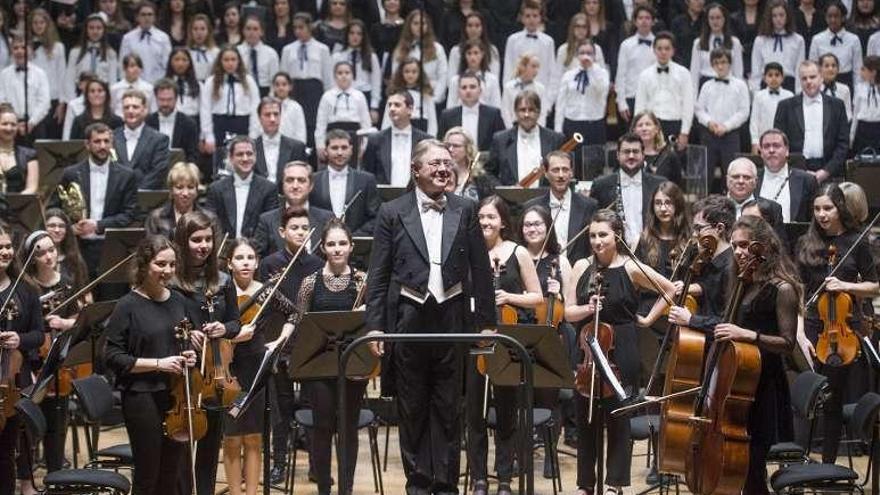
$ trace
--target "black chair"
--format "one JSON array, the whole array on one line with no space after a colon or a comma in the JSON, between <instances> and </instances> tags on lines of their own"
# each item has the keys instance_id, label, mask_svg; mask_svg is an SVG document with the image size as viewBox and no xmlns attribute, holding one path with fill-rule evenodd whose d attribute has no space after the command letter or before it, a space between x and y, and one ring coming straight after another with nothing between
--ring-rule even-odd
<instances>
[{"instance_id":1,"label":"black chair","mask_svg":"<svg viewBox=\"0 0 880 495\"><path fill-rule=\"evenodd\" d=\"M863 487L858 484L859 473L847 467L835 464L815 463L805 463L786 466L781 468L771 476L770 483L775 493L802 493L806 492L819 493L864 493ZM848 425L852 434L873 446L873 433L880 407L880 395L872 392L862 397L857 404ZM869 462L867 478L871 467Z\"/></svg>"},{"instance_id":2,"label":"black chair","mask_svg":"<svg viewBox=\"0 0 880 495\"><path fill-rule=\"evenodd\" d=\"M133 469L133 457L130 444L119 444L100 449L97 448L97 438L93 438L92 427L99 427L106 418L112 413L114 404L113 392L109 384L103 376L96 374L72 381L73 390L77 399L76 403L79 411L86 424L85 433L89 459L85 467L90 468L112 469L117 472L120 468Z\"/></svg>"},{"instance_id":3,"label":"black chair","mask_svg":"<svg viewBox=\"0 0 880 495\"><path fill-rule=\"evenodd\" d=\"M542 408L533 408L533 431L538 432L543 440L543 446L545 450L545 456L551 460L551 470L553 478L553 493L555 495L562 490L561 475L559 465L558 454L555 447L554 436L556 433L554 420L550 409ZM490 407L487 412L486 424L489 429L494 430L497 428L497 419L495 407ZM536 442L533 447L533 450L543 447Z\"/></svg>"},{"instance_id":4,"label":"black chair","mask_svg":"<svg viewBox=\"0 0 880 495\"><path fill-rule=\"evenodd\" d=\"M48 495L62 495L105 493L124 495L129 493L131 486L128 479L116 472L97 469L67 469L49 473L43 478L44 489L41 493ZM24 422L26 437L32 445L41 439L46 433L46 420L38 405L27 399L22 399L16 405L16 411Z\"/></svg>"},{"instance_id":5,"label":"black chair","mask_svg":"<svg viewBox=\"0 0 880 495\"><path fill-rule=\"evenodd\" d=\"M767 463L783 465L811 462L809 457L817 414L827 397L827 378L811 371L806 371L799 374L792 383L790 394L792 398L792 408L795 416L810 423L809 433L806 442L806 447L794 442L781 442L771 446L767 459Z\"/></svg>"}]
</instances>

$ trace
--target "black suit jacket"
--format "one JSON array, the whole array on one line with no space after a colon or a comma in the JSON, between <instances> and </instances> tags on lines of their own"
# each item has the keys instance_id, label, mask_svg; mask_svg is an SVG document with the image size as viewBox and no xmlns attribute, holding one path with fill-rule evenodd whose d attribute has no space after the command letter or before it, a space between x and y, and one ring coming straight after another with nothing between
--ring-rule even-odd
<instances>
[{"instance_id":1,"label":"black suit jacket","mask_svg":"<svg viewBox=\"0 0 880 495\"><path fill-rule=\"evenodd\" d=\"M345 213L345 223L355 236L372 236L377 212L381 203L377 192L376 179L371 173L349 168L346 189L346 204L350 203L357 192L362 191L360 195L351 205ZM321 208L329 211L333 210L329 187L329 177L328 168L314 174L314 187L309 197L310 206Z\"/></svg>"},{"instance_id":2,"label":"black suit jacket","mask_svg":"<svg viewBox=\"0 0 880 495\"><path fill-rule=\"evenodd\" d=\"M569 221L567 230L569 242L589 224L598 207L596 199L584 197L582 194L575 193L571 193L571 210L569 213ZM587 256L590 251L587 234L583 234L571 247L566 254L567 258L574 264L578 260ZM525 209L534 205L541 205L549 210L550 196L551 194L549 190L546 194L537 197L525 203L524 208Z\"/></svg>"},{"instance_id":3,"label":"black suit jacket","mask_svg":"<svg viewBox=\"0 0 880 495\"><path fill-rule=\"evenodd\" d=\"M823 110L823 156L824 166L820 167L833 176L842 176L844 172L844 165L849 149L849 135L850 129L843 102L836 98L822 96ZM799 94L793 97L780 101L777 108L774 120L774 127L785 132L789 140L789 148L791 152L803 153L805 126L804 128L803 94Z\"/></svg>"},{"instance_id":4,"label":"black suit jacket","mask_svg":"<svg viewBox=\"0 0 880 495\"><path fill-rule=\"evenodd\" d=\"M175 112L175 121L171 141L171 148L178 148L183 150L187 162L196 162L199 158L199 153L197 147L199 140L199 131L198 126L192 118L179 112ZM159 131L159 121L158 112L154 112L147 117L145 122L147 126Z\"/></svg>"},{"instance_id":5,"label":"black suit jacket","mask_svg":"<svg viewBox=\"0 0 880 495\"><path fill-rule=\"evenodd\" d=\"M160 190L165 188L170 157L168 137L151 127L144 125L131 160L129 160L126 141L124 133L125 126L114 130L114 145L119 163L132 169L136 175L139 189Z\"/></svg>"},{"instance_id":6,"label":"black suit jacket","mask_svg":"<svg viewBox=\"0 0 880 495\"><path fill-rule=\"evenodd\" d=\"M590 197L597 201L599 209L608 208L618 197L619 171L616 171L598 178L591 184ZM654 192L661 183L667 180L666 178L648 173L642 170L642 197L643 201L642 210L644 216L651 206L652 197Z\"/></svg>"},{"instance_id":7,"label":"black suit jacket","mask_svg":"<svg viewBox=\"0 0 880 495\"><path fill-rule=\"evenodd\" d=\"M387 128L378 133L371 135L368 139L364 154L361 168L365 171L372 173L375 177L378 184L390 184L392 173L392 160L391 156L392 148L392 128ZM414 149L417 143L432 136L414 127L411 127L411 136L412 148Z\"/></svg>"},{"instance_id":8,"label":"black suit jacket","mask_svg":"<svg viewBox=\"0 0 880 495\"><path fill-rule=\"evenodd\" d=\"M98 221L98 233L103 233L106 228L122 228L129 227L137 218L137 185L135 173L130 169L117 163L113 163L109 165L104 207L102 219ZM80 184L87 213L87 218L91 218L92 213L90 207L91 180L88 159L65 168L60 183L65 188L74 182ZM52 206L60 206L60 201L56 193L53 197Z\"/></svg>"},{"instance_id":9,"label":"black suit jacket","mask_svg":"<svg viewBox=\"0 0 880 495\"><path fill-rule=\"evenodd\" d=\"M283 211L280 207L264 213L260 215L254 237L254 242L257 253L263 258L274 252L285 249L285 241L278 233L281 218ZM309 205L308 214L310 226L316 228L310 239L313 248L320 242L324 225L334 217L333 212L315 207Z\"/></svg>"},{"instance_id":10,"label":"black suit jacket","mask_svg":"<svg viewBox=\"0 0 880 495\"><path fill-rule=\"evenodd\" d=\"M278 199L276 186L265 178L252 173L252 180L245 207L241 232L242 237L253 238L258 222L259 216L263 213L278 207ZM234 238L237 231L236 218L237 207L233 176L227 176L211 184L207 191L206 207L215 213L221 230Z\"/></svg>"},{"instance_id":11,"label":"black suit jacket","mask_svg":"<svg viewBox=\"0 0 880 495\"><path fill-rule=\"evenodd\" d=\"M495 134L492 139L490 158L486 170L499 178L501 185L515 185L521 179L518 175L518 166L517 147L518 127L514 126L513 128ZM541 156L544 157L549 153L560 148L566 138L561 134L544 127L539 127L541 150ZM546 180L542 176L541 180L542 184L546 184ZM539 162L529 167L540 166Z\"/></svg>"},{"instance_id":12,"label":"black suit jacket","mask_svg":"<svg viewBox=\"0 0 880 495\"><path fill-rule=\"evenodd\" d=\"M379 211L373 242L368 280L366 319L367 329L393 333L418 330L397 328L397 307L402 285L423 294L427 293L430 267L428 251L415 192L411 191L392 201L383 204ZM492 327L496 322L492 272L476 213L476 203L447 192L447 205L443 215L443 222L441 270L444 289L448 290L461 282L465 307L471 307L469 302L473 296L473 310L465 315L466 328L449 330L468 332L476 325L481 328Z\"/></svg>"},{"instance_id":13,"label":"black suit jacket","mask_svg":"<svg viewBox=\"0 0 880 495\"><path fill-rule=\"evenodd\" d=\"M492 139L495 133L504 130L505 126L499 109L495 107L479 104L478 131L478 135L476 141L479 151L487 151L491 148ZM438 122L438 138L442 139L448 129L462 125L462 106L456 106L443 111Z\"/></svg>"},{"instance_id":14,"label":"black suit jacket","mask_svg":"<svg viewBox=\"0 0 880 495\"><path fill-rule=\"evenodd\" d=\"M788 186L790 191L790 219L794 222L807 222L811 221L813 214L812 212L813 200L818 189L818 184L814 176L802 170L789 167L789 173L790 173ZM762 169L758 173L756 192L760 194L762 185L764 170ZM768 199L773 200L770 196Z\"/></svg>"},{"instance_id":15,"label":"black suit jacket","mask_svg":"<svg viewBox=\"0 0 880 495\"><path fill-rule=\"evenodd\" d=\"M282 182L284 166L291 161L308 161L307 147L305 143L282 135L280 138L278 158L276 164L267 164L263 144L263 137L262 135L254 141L256 153L255 173L263 177L268 178L270 173L274 174L275 182L280 190Z\"/></svg>"}]
</instances>

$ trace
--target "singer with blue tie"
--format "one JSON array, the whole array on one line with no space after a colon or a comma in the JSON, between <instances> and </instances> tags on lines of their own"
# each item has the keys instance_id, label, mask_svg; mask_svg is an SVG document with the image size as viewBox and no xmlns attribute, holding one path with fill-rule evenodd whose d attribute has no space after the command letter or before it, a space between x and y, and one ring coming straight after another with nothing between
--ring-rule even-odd
<instances>
[{"instance_id":1,"label":"singer with blue tie","mask_svg":"<svg viewBox=\"0 0 880 495\"><path fill-rule=\"evenodd\" d=\"M363 93L353 87L353 65L348 61L335 62L334 71L335 87L328 90L323 94L319 103L314 136L319 160L323 162L326 158L324 142L328 130L339 129L347 132L351 135L353 147L353 161L355 165L359 162L361 145L358 131L365 130L371 127L371 117L367 99Z\"/></svg>"},{"instance_id":2,"label":"singer with blue tie","mask_svg":"<svg viewBox=\"0 0 880 495\"><path fill-rule=\"evenodd\" d=\"M279 70L279 55L273 48L263 42L263 35L264 31L262 21L253 14L246 18L243 29L244 33L244 42L238 45L238 50L245 63L246 68L258 84L261 98L267 96L272 83L272 78Z\"/></svg>"},{"instance_id":3,"label":"singer with blue tie","mask_svg":"<svg viewBox=\"0 0 880 495\"><path fill-rule=\"evenodd\" d=\"M137 6L136 15L138 26L124 35L120 47L119 58L124 59L128 54L136 53L142 58L144 66L143 76L146 81L152 83L165 76L168 57L172 48L170 37L164 32L154 25L157 11L156 5L149 1L143 1Z\"/></svg>"},{"instance_id":4,"label":"singer with blue tie","mask_svg":"<svg viewBox=\"0 0 880 495\"><path fill-rule=\"evenodd\" d=\"M256 81L247 73L239 52L233 47L227 46L220 51L214 65L213 74L206 79L201 95L200 114L200 122L204 144L203 148L206 153L212 154L217 146L223 146L229 137L237 135L248 135L257 128L256 112L260 99L259 91Z\"/></svg>"},{"instance_id":5,"label":"singer with blue tie","mask_svg":"<svg viewBox=\"0 0 880 495\"><path fill-rule=\"evenodd\" d=\"M839 73L836 80L850 88L853 88L854 76L860 73L863 60L863 52L861 43L857 35L846 30L845 25L847 17L847 8L838 0L833 0L825 5L825 18L828 28L814 36L810 44L809 59L818 61L820 56L829 53L834 54L839 62Z\"/></svg>"},{"instance_id":6,"label":"singer with blue tie","mask_svg":"<svg viewBox=\"0 0 880 495\"><path fill-rule=\"evenodd\" d=\"M78 44L70 50L68 60L66 76L63 82L66 86L64 98L68 103L68 113L70 109L70 102L77 97L77 84L81 75L87 72L95 75L109 84L115 83L120 78L120 62L116 52L110 45L106 31L107 27L103 16L95 13L86 18L81 38Z\"/></svg>"},{"instance_id":7,"label":"singer with blue tie","mask_svg":"<svg viewBox=\"0 0 880 495\"><path fill-rule=\"evenodd\" d=\"M765 14L761 20L752 50L750 85L752 90L756 90L762 87L762 74L767 63L774 62L779 63L783 68L784 72L783 87L787 90L795 93L801 89L797 79L799 63L804 60L806 54L804 37L796 31L795 18L789 3L785 0L772 0L766 5Z\"/></svg>"}]
</instances>

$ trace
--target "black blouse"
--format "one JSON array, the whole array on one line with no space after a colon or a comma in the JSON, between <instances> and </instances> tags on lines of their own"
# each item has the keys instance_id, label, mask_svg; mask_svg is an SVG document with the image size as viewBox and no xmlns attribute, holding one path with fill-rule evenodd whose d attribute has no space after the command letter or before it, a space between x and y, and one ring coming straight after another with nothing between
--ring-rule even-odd
<instances>
[{"instance_id":1,"label":"black blouse","mask_svg":"<svg viewBox=\"0 0 880 495\"><path fill-rule=\"evenodd\" d=\"M692 315L689 327L702 330L711 336L716 324L721 323L726 306L731 267L733 262L733 249L729 248L716 257L706 266L701 274L692 282L699 284L702 289L702 294L698 301L699 307L697 314Z\"/></svg>"},{"instance_id":2,"label":"black blouse","mask_svg":"<svg viewBox=\"0 0 880 495\"><path fill-rule=\"evenodd\" d=\"M4 173L6 184L6 191L12 193L20 193L26 186L28 162L37 159L36 151L32 148L21 146L15 146L14 153L15 166L11 168Z\"/></svg>"},{"instance_id":3,"label":"black blouse","mask_svg":"<svg viewBox=\"0 0 880 495\"><path fill-rule=\"evenodd\" d=\"M2 331L14 331L19 334L20 342L18 349L25 358L16 380L18 387L24 387L32 384L31 375L30 358L44 342L44 322L38 295L30 286L21 283L16 290L12 299L17 307L17 316L7 323L4 319ZM12 286L0 291L0 302L5 301Z\"/></svg>"},{"instance_id":4,"label":"black blouse","mask_svg":"<svg viewBox=\"0 0 880 495\"><path fill-rule=\"evenodd\" d=\"M211 321L218 321L223 323L226 329L225 338L233 338L240 332L240 315L238 310L237 295L231 277L224 272L219 272L219 286L214 298L213 318L210 318L206 305L204 281L197 283L197 290L192 292L177 288L186 301L189 313L193 315L193 322L198 330Z\"/></svg>"}]
</instances>

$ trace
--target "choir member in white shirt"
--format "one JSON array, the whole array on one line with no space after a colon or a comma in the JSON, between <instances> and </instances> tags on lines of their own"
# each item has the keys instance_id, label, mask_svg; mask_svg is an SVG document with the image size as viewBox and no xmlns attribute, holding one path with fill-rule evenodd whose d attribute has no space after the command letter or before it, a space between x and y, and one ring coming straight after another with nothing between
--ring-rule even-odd
<instances>
[{"instance_id":1,"label":"choir member in white shirt","mask_svg":"<svg viewBox=\"0 0 880 495\"><path fill-rule=\"evenodd\" d=\"M335 64L334 71L336 86L323 94L319 103L316 123L315 136L319 160L324 161L326 158L323 144L328 130L339 129L347 131L351 135L353 146L353 160L357 163L359 157L360 139L357 135L357 131L371 127L371 120L368 103L363 93L353 87L353 69L351 63L347 61L340 61Z\"/></svg>"},{"instance_id":2,"label":"choir member in white shirt","mask_svg":"<svg viewBox=\"0 0 880 495\"><path fill-rule=\"evenodd\" d=\"M177 97L176 110L192 118L197 124L200 117L199 109L202 87L196 76L193 61L189 50L183 47L177 47L172 50L168 63L167 78L174 82L177 87Z\"/></svg>"},{"instance_id":3,"label":"choir member in white shirt","mask_svg":"<svg viewBox=\"0 0 880 495\"><path fill-rule=\"evenodd\" d=\"M465 55L460 67L450 68L456 72L450 79L448 87L457 88L460 75L466 72L477 74L482 88L480 102L488 106L500 107L502 103L499 82L497 76L488 71L488 65L482 43L477 41L467 41L462 45ZM446 108L451 108L460 104L457 92L450 92L447 98Z\"/></svg>"},{"instance_id":4,"label":"choir member in white shirt","mask_svg":"<svg viewBox=\"0 0 880 495\"><path fill-rule=\"evenodd\" d=\"M79 44L70 50L67 66L67 75L63 82L67 85L65 99L68 103L67 113L71 114L70 103L77 95L77 85L80 79L80 75L85 72L93 74L110 84L114 83L119 80L119 62L116 51L110 46L106 32L106 26L103 15L98 14L92 14L86 20ZM70 129L65 125L65 129Z\"/></svg>"},{"instance_id":5,"label":"choir member in white shirt","mask_svg":"<svg viewBox=\"0 0 880 495\"><path fill-rule=\"evenodd\" d=\"M849 32L845 29L845 24L847 9L839 0L832 0L825 6L825 18L828 29L816 34L812 39L810 46L809 58L818 61L820 56L830 52L837 57L839 64L839 73L837 80L852 88L854 75L860 72L863 56L861 43L857 35Z\"/></svg>"},{"instance_id":6,"label":"choir member in white shirt","mask_svg":"<svg viewBox=\"0 0 880 495\"><path fill-rule=\"evenodd\" d=\"M211 75L215 59L219 53L219 49L216 45L213 36L211 19L205 14L199 13L190 20L188 30L187 48L192 58L197 80L202 83Z\"/></svg>"},{"instance_id":7,"label":"choir member in white shirt","mask_svg":"<svg viewBox=\"0 0 880 495\"><path fill-rule=\"evenodd\" d=\"M586 39L591 39L590 34L589 22L586 13L580 12L573 16L569 24L567 38L566 42L559 46L556 53L556 62L560 73L579 68L580 64L577 55L577 48L580 42ZM607 68L604 56L602 49L599 45L594 43L595 52L594 63Z\"/></svg>"},{"instance_id":8,"label":"choir member in white shirt","mask_svg":"<svg viewBox=\"0 0 880 495\"><path fill-rule=\"evenodd\" d=\"M110 86L111 101L115 115L122 116L122 95L127 91L135 89L140 91L147 96L150 111L156 111L155 103L152 98L153 90L153 85L142 78L143 62L139 55L135 54L129 54L124 57L122 61L123 67L123 78Z\"/></svg>"},{"instance_id":9,"label":"choir member in white shirt","mask_svg":"<svg viewBox=\"0 0 880 495\"><path fill-rule=\"evenodd\" d=\"M306 130L306 122L303 110L300 104L291 98L292 86L292 81L288 73L282 71L276 74L273 79L273 87L270 95L282 101L280 131L282 135L295 139L303 143L307 143ZM252 138L257 138L252 133Z\"/></svg>"},{"instance_id":10,"label":"choir member in white shirt","mask_svg":"<svg viewBox=\"0 0 880 495\"><path fill-rule=\"evenodd\" d=\"M67 71L67 62L65 46L59 41L58 32L48 12L42 8L37 8L32 11L30 19L30 27L32 35L31 41L33 49L31 59L33 64L43 69L48 77L50 100L50 108L49 115L44 119L42 133L39 137L57 139L61 137L62 127L67 99L67 89L64 81Z\"/></svg>"},{"instance_id":11,"label":"choir member in white shirt","mask_svg":"<svg viewBox=\"0 0 880 495\"><path fill-rule=\"evenodd\" d=\"M503 94L500 108L505 125L509 127L513 125L516 119L515 114L515 101L517 96L524 91L531 91L537 94L541 101L541 113L539 120L539 125L546 125L547 109L552 106L550 101L546 101L546 87L536 79L541 65L539 58L535 55L528 53L519 57L517 64L515 78L504 83Z\"/></svg>"},{"instance_id":12,"label":"choir member in white shirt","mask_svg":"<svg viewBox=\"0 0 880 495\"><path fill-rule=\"evenodd\" d=\"M256 110L260 100L259 91L255 81L246 71L239 52L233 47L227 46L221 50L215 62L213 73L205 82L201 92L200 115L200 123L203 142L202 151L208 154L213 154L217 146L223 146L228 135L248 135L253 128L257 126Z\"/></svg>"},{"instance_id":13,"label":"choir member in white shirt","mask_svg":"<svg viewBox=\"0 0 880 495\"><path fill-rule=\"evenodd\" d=\"M693 42L690 69L691 75L694 82L694 94L699 94L699 89L704 82L715 77L715 73L710 60L710 52L717 48L722 48L728 51L732 56L731 75L736 78L742 79L744 74L743 61L743 49L742 44L738 38L732 35L729 13L723 5L714 2L706 8L700 36Z\"/></svg>"},{"instance_id":14,"label":"choir member in white shirt","mask_svg":"<svg viewBox=\"0 0 880 495\"><path fill-rule=\"evenodd\" d=\"M484 16L479 11L473 10L465 16L465 26L461 42L450 49L448 59L448 66L452 68L459 67L461 58L462 46L465 42L471 40L480 41L484 48L489 67L488 71L500 79L501 75L500 67L501 63L500 55L496 46L490 42Z\"/></svg>"},{"instance_id":15,"label":"choir member in white shirt","mask_svg":"<svg viewBox=\"0 0 880 495\"><path fill-rule=\"evenodd\" d=\"M279 71L279 57L277 52L271 47L263 42L263 29L262 22L255 16L251 15L246 18L243 29L244 35L244 41L238 45L238 50L244 62L246 70L252 75L258 84L261 97L269 94L272 78Z\"/></svg>"},{"instance_id":16,"label":"choir member in white shirt","mask_svg":"<svg viewBox=\"0 0 880 495\"><path fill-rule=\"evenodd\" d=\"M609 88L609 75L607 70L595 61L595 46L591 40L586 39L579 42L577 52L580 67L569 70L563 75L559 88L559 94L556 102L555 123L554 129L566 136L571 136L579 132L591 143L604 144L606 140L605 123L606 107Z\"/></svg>"},{"instance_id":17,"label":"choir member in white shirt","mask_svg":"<svg viewBox=\"0 0 880 495\"><path fill-rule=\"evenodd\" d=\"M31 134L49 113L50 107L50 97L48 75L39 67L27 60L27 50L24 38L16 34L12 39L10 45L13 63L0 71L0 101L7 102L11 104L17 115L27 118L24 134ZM27 92L25 92L25 78L27 78ZM25 95L27 95L27 106L25 102Z\"/></svg>"},{"instance_id":18,"label":"choir member in white shirt","mask_svg":"<svg viewBox=\"0 0 880 495\"><path fill-rule=\"evenodd\" d=\"M880 55L880 30L871 35L868 40L867 45L866 52L866 56L873 55Z\"/></svg>"},{"instance_id":19,"label":"choir member in white shirt","mask_svg":"<svg viewBox=\"0 0 880 495\"><path fill-rule=\"evenodd\" d=\"M100 79L93 73L87 71L85 72L80 72L77 78L78 95L68 101L62 132L62 140L69 140L72 127L75 118L81 114L85 108L85 89L89 81Z\"/></svg>"},{"instance_id":20,"label":"choir member in white shirt","mask_svg":"<svg viewBox=\"0 0 880 495\"><path fill-rule=\"evenodd\" d=\"M782 88L783 74L783 67L778 62L770 62L765 66L763 80L765 88L754 93L749 124L751 141L752 154L759 154L759 139L767 130L772 129L778 102L795 95L790 91Z\"/></svg>"},{"instance_id":21,"label":"choir member in white shirt","mask_svg":"<svg viewBox=\"0 0 880 495\"><path fill-rule=\"evenodd\" d=\"M822 55L818 58L818 61L823 82L821 91L825 95L837 98L843 101L846 110L847 120L852 122L852 99L850 86L839 80L839 62L836 55L830 52Z\"/></svg>"},{"instance_id":22,"label":"choir member in white shirt","mask_svg":"<svg viewBox=\"0 0 880 495\"><path fill-rule=\"evenodd\" d=\"M721 183L714 180L716 168L720 168L723 176L726 167L735 157L739 150L740 134L739 128L746 122L749 116L749 91L745 81L731 76L731 54L721 47L711 52L711 63L716 74L715 78L708 80L702 87L695 108L695 113L700 126L700 142L707 147L707 167L708 175L714 186L712 192L721 193Z\"/></svg>"},{"instance_id":23,"label":"choir member in white shirt","mask_svg":"<svg viewBox=\"0 0 880 495\"><path fill-rule=\"evenodd\" d=\"M654 52L657 62L640 73L638 81L635 102L635 114L650 110L658 117L665 136L676 135L678 148L683 149L687 144L694 113L694 105L693 84L688 69L672 61L674 53L674 37L669 31L656 34L654 41Z\"/></svg>"},{"instance_id":24,"label":"choir member in white shirt","mask_svg":"<svg viewBox=\"0 0 880 495\"><path fill-rule=\"evenodd\" d=\"M524 0L520 8L520 20L524 26L523 30L514 33L509 36L506 43L505 50L502 81L507 82L514 78L514 69L517 61L521 55L528 53L534 54L542 61L547 61L541 65L537 78L545 87L547 92L547 103L553 104L556 98L559 73L555 63L556 50L554 41L550 36L539 30L542 23L543 10L541 4L533 0Z\"/></svg>"},{"instance_id":25,"label":"choir member in white shirt","mask_svg":"<svg viewBox=\"0 0 880 495\"><path fill-rule=\"evenodd\" d=\"M397 45L393 53L391 71L395 72L399 65L409 58L413 58L419 61L433 88L433 98L435 102L442 102L446 99L447 85L449 77L449 70L447 57L443 46L437 41L430 18L422 19L421 11L415 9L407 16Z\"/></svg>"},{"instance_id":26,"label":"choir member in white shirt","mask_svg":"<svg viewBox=\"0 0 880 495\"><path fill-rule=\"evenodd\" d=\"M333 55L334 62L349 61L353 69L354 88L362 92L367 99L369 105L372 124L378 124L380 113L380 104L382 97L382 69L377 56L374 52L367 33L365 24L359 19L353 19L346 28L346 47Z\"/></svg>"},{"instance_id":27,"label":"choir member in white shirt","mask_svg":"<svg viewBox=\"0 0 880 495\"><path fill-rule=\"evenodd\" d=\"M127 33L122 39L119 56L124 60L128 54L138 54L143 62L143 76L146 81L152 82L164 77L166 70L166 64L172 48L169 36L154 25L156 17L156 5L147 0L139 4L137 8L137 18L138 26Z\"/></svg>"},{"instance_id":28,"label":"choir member in white shirt","mask_svg":"<svg viewBox=\"0 0 880 495\"><path fill-rule=\"evenodd\" d=\"M294 81L293 97L302 107L306 118L308 143L313 149L315 145L314 136L318 104L324 91L333 87L333 66L330 52L328 47L312 37L312 17L307 13L301 12L294 15L293 21L294 31L297 40L285 46L282 52L280 64L280 69L288 73Z\"/></svg>"},{"instance_id":29,"label":"choir member in white shirt","mask_svg":"<svg viewBox=\"0 0 880 495\"><path fill-rule=\"evenodd\" d=\"M871 55L865 57L860 74L860 82L856 84L855 95L853 106L854 115L853 120L852 144L851 149L854 154L858 154L865 148L870 147L875 148L880 141L880 84L878 84L878 74L880 74L880 56Z\"/></svg>"},{"instance_id":30,"label":"choir member in white shirt","mask_svg":"<svg viewBox=\"0 0 880 495\"><path fill-rule=\"evenodd\" d=\"M388 86L388 93L392 94L401 90L407 90L414 100L413 108L412 125L433 136L437 135L438 122L433 97L433 91L430 81L421 69L418 60L410 58L397 67ZM389 118L387 102L383 118L382 129L388 128L391 124Z\"/></svg>"},{"instance_id":31,"label":"choir member in white shirt","mask_svg":"<svg viewBox=\"0 0 880 495\"><path fill-rule=\"evenodd\" d=\"M653 50L654 35L651 30L655 20L656 14L652 7L644 5L639 5L634 8L633 16L636 33L626 39L621 43L618 53L617 70L614 83L617 96L618 112L624 120L629 121L633 115L639 78L642 72L653 65L656 59Z\"/></svg>"},{"instance_id":32,"label":"choir member in white shirt","mask_svg":"<svg viewBox=\"0 0 880 495\"><path fill-rule=\"evenodd\" d=\"M783 88L796 93L801 90L797 75L800 62L804 60L806 55L804 38L795 31L795 22L793 14L788 2L784 0L771 0L765 11L770 15L765 14L759 25L758 34L754 41L752 51L751 90L759 90L764 66L770 62L777 62L783 67L784 73Z\"/></svg>"}]
</instances>

